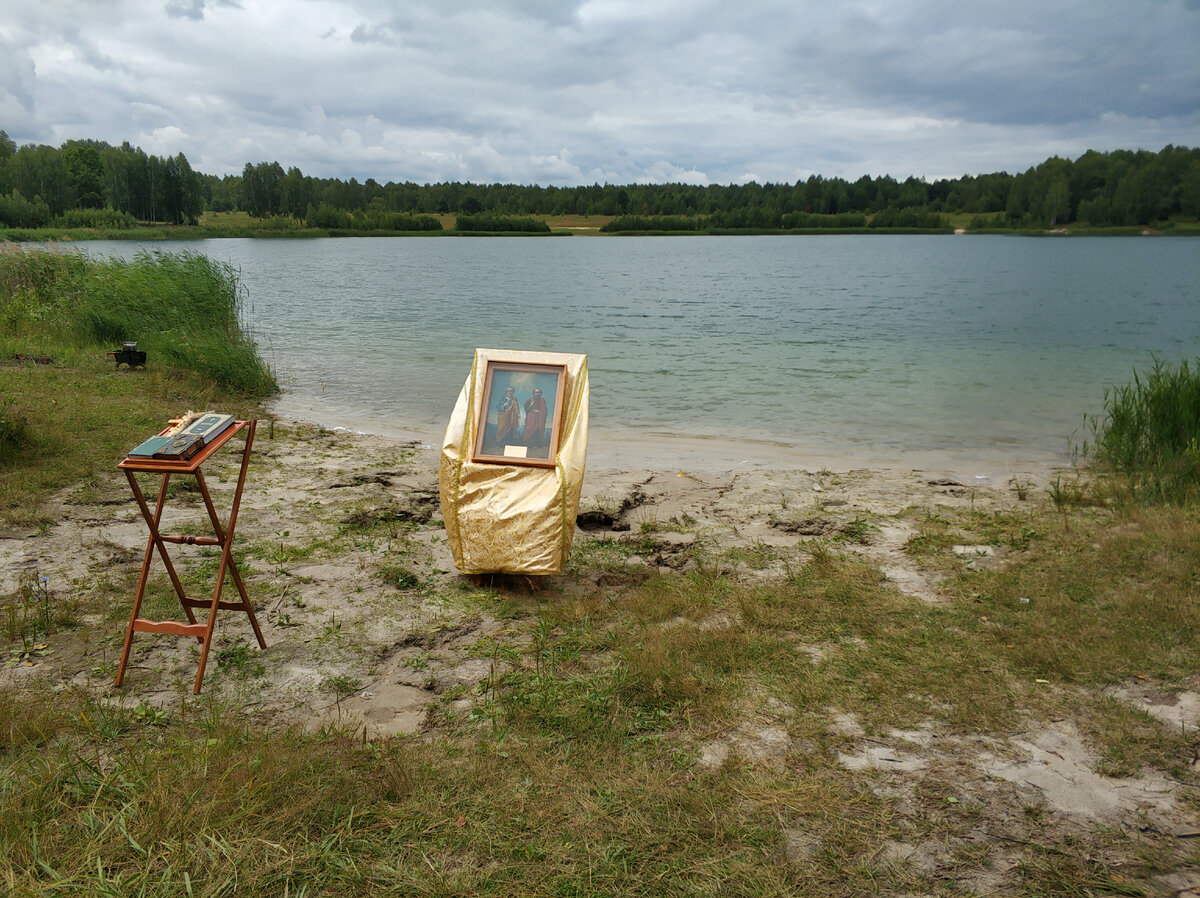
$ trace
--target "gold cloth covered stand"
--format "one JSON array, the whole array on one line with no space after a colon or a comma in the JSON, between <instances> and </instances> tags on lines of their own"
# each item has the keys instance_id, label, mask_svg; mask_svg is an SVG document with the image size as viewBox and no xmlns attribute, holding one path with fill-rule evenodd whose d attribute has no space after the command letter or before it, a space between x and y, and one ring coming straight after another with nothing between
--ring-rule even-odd
<instances>
[{"instance_id":1,"label":"gold cloth covered stand","mask_svg":"<svg viewBox=\"0 0 1200 898\"><path fill-rule=\"evenodd\" d=\"M439 466L439 492L447 536L456 567L463 573L554 574L563 570L573 540L585 468L588 431L589 393L586 355L477 349L472 367L447 425ZM485 426L479 400L489 361L565 366L565 384L558 449L551 467L471 461L479 429Z\"/></svg>"}]
</instances>

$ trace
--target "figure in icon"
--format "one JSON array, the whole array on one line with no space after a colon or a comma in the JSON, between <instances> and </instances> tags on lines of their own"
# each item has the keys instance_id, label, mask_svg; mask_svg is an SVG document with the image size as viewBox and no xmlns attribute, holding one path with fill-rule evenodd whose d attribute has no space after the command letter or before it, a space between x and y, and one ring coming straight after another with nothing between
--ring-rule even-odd
<instances>
[{"instance_id":1,"label":"figure in icon","mask_svg":"<svg viewBox=\"0 0 1200 898\"><path fill-rule=\"evenodd\" d=\"M531 397L524 402L525 417L524 440L527 447L536 447L545 444L545 431L547 419L547 405L540 388L535 388Z\"/></svg>"},{"instance_id":2,"label":"figure in icon","mask_svg":"<svg viewBox=\"0 0 1200 898\"><path fill-rule=\"evenodd\" d=\"M515 442L520 427L520 405L515 395L514 387L506 387L504 397L499 401L496 431L496 441L501 447L510 442Z\"/></svg>"}]
</instances>

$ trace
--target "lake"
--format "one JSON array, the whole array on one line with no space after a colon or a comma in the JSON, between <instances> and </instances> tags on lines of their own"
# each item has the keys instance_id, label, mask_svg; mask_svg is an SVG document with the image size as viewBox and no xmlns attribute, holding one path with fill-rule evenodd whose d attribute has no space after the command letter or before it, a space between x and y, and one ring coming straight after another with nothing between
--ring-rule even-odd
<instances>
[{"instance_id":1,"label":"lake","mask_svg":"<svg viewBox=\"0 0 1200 898\"><path fill-rule=\"evenodd\" d=\"M236 267L247 290L244 318L286 391L274 407L281 414L437 445L477 347L587 353L592 399L589 465L724 469L742 464L842 468L859 466L932 468L988 478L1012 471L1045 472L1069 459L1070 447L1090 435L1083 416L1102 412L1104 390L1151 366L1156 355L1171 363L1200 354L1200 243L1183 237L849 236L470 238L227 239L146 244L100 241L75 244L89 253L129 255L143 249L199 252Z\"/></svg>"}]
</instances>

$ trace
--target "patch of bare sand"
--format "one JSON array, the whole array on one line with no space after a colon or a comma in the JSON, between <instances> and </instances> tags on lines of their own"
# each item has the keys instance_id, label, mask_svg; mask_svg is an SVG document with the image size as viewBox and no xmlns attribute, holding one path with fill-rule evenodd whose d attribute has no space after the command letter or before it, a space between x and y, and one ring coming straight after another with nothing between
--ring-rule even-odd
<instances>
[{"instance_id":1,"label":"patch of bare sand","mask_svg":"<svg viewBox=\"0 0 1200 898\"><path fill-rule=\"evenodd\" d=\"M1154 775L1138 778L1108 778L1095 772L1096 758L1072 722L1059 719L1022 733L1004 737L939 734L930 722L915 730L893 730L881 738L867 739L860 729L841 723L842 731L858 739L853 751L839 753L839 761L850 770L870 770L919 777L936 767L967 762L992 782L1003 781L1016 787L1018 799L1026 805L1045 807L1071 817L1117 823L1151 819L1164 831L1174 831L1191 817L1178 803L1179 792L1168 778ZM963 782L980 779L977 774Z\"/></svg>"},{"instance_id":2,"label":"patch of bare sand","mask_svg":"<svg viewBox=\"0 0 1200 898\"><path fill-rule=\"evenodd\" d=\"M923 471L881 471L860 469L843 472L751 469L724 472L667 472L619 468L585 483L582 526L616 533L667 534L675 527L694 534L697 541L718 551L737 546L771 548L784 555L815 539L842 538L841 544L877 566L900 591L933 605L943 601L937 590L942 574L921 568L903 549L917 531L909 513L936 513L938 509L997 509L1014 507L1019 500L1013 490L970 486L943 476L931 476ZM858 524L869 538L852 537Z\"/></svg>"}]
</instances>

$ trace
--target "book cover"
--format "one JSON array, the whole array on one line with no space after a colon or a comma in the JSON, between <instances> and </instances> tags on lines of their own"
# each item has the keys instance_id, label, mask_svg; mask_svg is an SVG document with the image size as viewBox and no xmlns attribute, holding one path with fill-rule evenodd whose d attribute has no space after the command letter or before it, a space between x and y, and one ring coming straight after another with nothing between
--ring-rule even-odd
<instances>
[{"instance_id":1,"label":"book cover","mask_svg":"<svg viewBox=\"0 0 1200 898\"><path fill-rule=\"evenodd\" d=\"M190 458L202 449L205 441L197 434L180 433L170 437L165 445L152 455L155 459L185 460Z\"/></svg>"},{"instance_id":2,"label":"book cover","mask_svg":"<svg viewBox=\"0 0 1200 898\"><path fill-rule=\"evenodd\" d=\"M138 457L152 457L171 441L171 437L167 436L158 436L156 435L146 440L138 446L129 451L128 455Z\"/></svg>"},{"instance_id":3,"label":"book cover","mask_svg":"<svg viewBox=\"0 0 1200 898\"><path fill-rule=\"evenodd\" d=\"M234 419L232 415L213 413L206 413L181 431L182 434L199 436L206 444L234 424Z\"/></svg>"}]
</instances>

